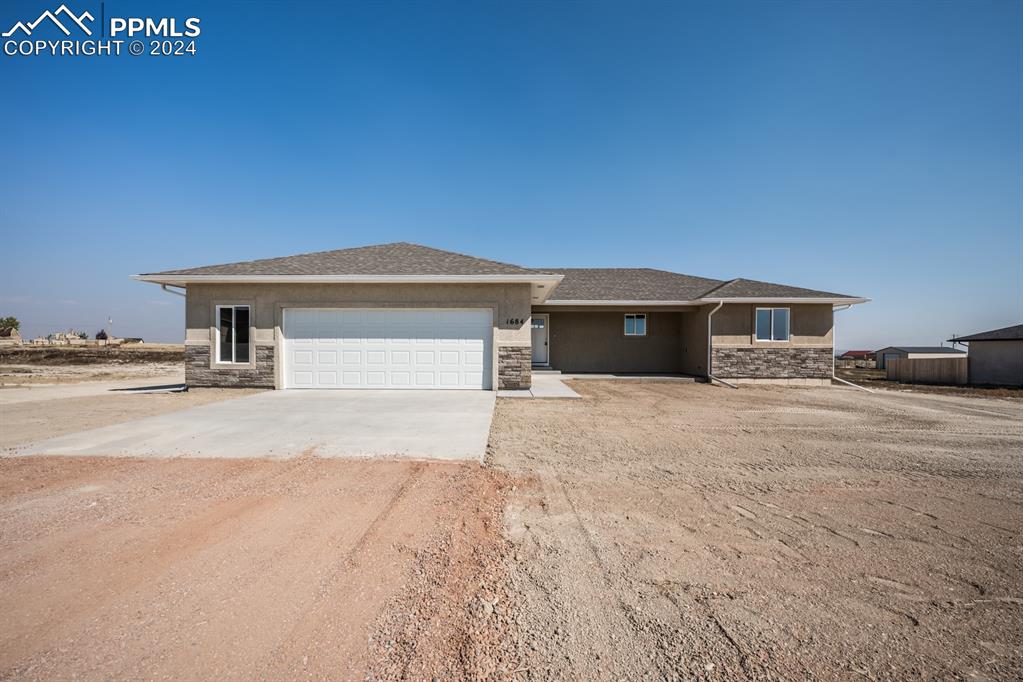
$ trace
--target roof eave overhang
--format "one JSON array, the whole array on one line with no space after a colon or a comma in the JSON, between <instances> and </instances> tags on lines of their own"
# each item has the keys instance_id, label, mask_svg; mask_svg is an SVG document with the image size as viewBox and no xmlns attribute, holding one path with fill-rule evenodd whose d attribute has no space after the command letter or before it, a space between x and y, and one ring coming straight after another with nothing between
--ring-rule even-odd
<instances>
[{"instance_id":1,"label":"roof eave overhang","mask_svg":"<svg viewBox=\"0 0 1023 682\"><path fill-rule=\"evenodd\" d=\"M836 306L855 305L870 302L870 298L850 297L734 297L716 298L712 297L699 300L703 303L747 303L776 304L780 303L791 304L829 304Z\"/></svg>"},{"instance_id":2,"label":"roof eave overhang","mask_svg":"<svg viewBox=\"0 0 1023 682\"><path fill-rule=\"evenodd\" d=\"M550 300L544 305L553 306L641 306L649 307L666 306L696 306L720 303L751 303L776 304L780 303L797 304L830 304L834 306L859 304L869 302L869 298L846 298L776 297L746 297L742 298L704 298L688 300Z\"/></svg>"},{"instance_id":3,"label":"roof eave overhang","mask_svg":"<svg viewBox=\"0 0 1023 682\"><path fill-rule=\"evenodd\" d=\"M637 300L633 299L623 300L611 300L607 299L599 300L560 300L548 300L545 305L554 306L645 306L649 307L656 306L680 306L684 305L693 306L697 306L702 303L698 300L679 300L675 301L665 300Z\"/></svg>"},{"instance_id":4,"label":"roof eave overhang","mask_svg":"<svg viewBox=\"0 0 1023 682\"><path fill-rule=\"evenodd\" d=\"M133 275L134 280L186 288L190 285L203 284L415 284L529 284L531 288L531 300L533 304L545 302L553 290L563 280L563 275L541 273L531 274L483 275L233 275L213 274L209 275L157 273Z\"/></svg>"}]
</instances>

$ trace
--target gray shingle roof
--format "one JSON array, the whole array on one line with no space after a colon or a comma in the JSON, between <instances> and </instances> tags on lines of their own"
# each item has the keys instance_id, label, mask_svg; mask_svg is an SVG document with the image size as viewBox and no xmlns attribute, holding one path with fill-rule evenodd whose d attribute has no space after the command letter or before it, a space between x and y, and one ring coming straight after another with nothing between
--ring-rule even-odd
<instances>
[{"instance_id":1,"label":"gray shingle roof","mask_svg":"<svg viewBox=\"0 0 1023 682\"><path fill-rule=\"evenodd\" d=\"M704 297L717 298L856 298L846 295L760 281L739 278L728 281L713 289L704 293Z\"/></svg>"},{"instance_id":2,"label":"gray shingle roof","mask_svg":"<svg viewBox=\"0 0 1023 682\"><path fill-rule=\"evenodd\" d=\"M565 277L554 290L550 301L691 301L706 297L717 298L854 298L831 293L744 279L725 281L648 268L551 268L533 269L404 242L393 243L143 274L139 277L241 276L429 276L518 275L536 276L559 274Z\"/></svg>"},{"instance_id":3,"label":"gray shingle roof","mask_svg":"<svg viewBox=\"0 0 1023 682\"><path fill-rule=\"evenodd\" d=\"M551 301L589 301L612 300L647 301L686 301L698 298L705 291L721 283L721 281L648 268L542 268L542 272L563 274L564 278L554 290Z\"/></svg>"},{"instance_id":4,"label":"gray shingle roof","mask_svg":"<svg viewBox=\"0 0 1023 682\"><path fill-rule=\"evenodd\" d=\"M958 337L948 340L958 342L981 341L1012 340L1023 340L1023 324L1013 326L966 336Z\"/></svg>"},{"instance_id":5,"label":"gray shingle roof","mask_svg":"<svg viewBox=\"0 0 1023 682\"><path fill-rule=\"evenodd\" d=\"M151 273L149 275L397 275L504 275L537 274L541 271L404 242L400 242L274 258Z\"/></svg>"},{"instance_id":6,"label":"gray shingle roof","mask_svg":"<svg viewBox=\"0 0 1023 682\"><path fill-rule=\"evenodd\" d=\"M551 301L577 300L583 301L618 300L641 301L685 301L707 298L856 298L851 296L745 279L735 279L727 281L699 277L666 271L644 268L544 268L543 272L563 274L564 278L552 294Z\"/></svg>"}]
</instances>

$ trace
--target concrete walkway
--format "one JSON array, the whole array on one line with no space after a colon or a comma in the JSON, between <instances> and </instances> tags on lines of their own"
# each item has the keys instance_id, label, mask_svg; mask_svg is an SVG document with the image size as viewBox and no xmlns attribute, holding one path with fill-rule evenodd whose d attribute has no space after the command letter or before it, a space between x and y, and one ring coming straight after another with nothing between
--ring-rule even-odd
<instances>
[{"instance_id":1,"label":"concrete walkway","mask_svg":"<svg viewBox=\"0 0 1023 682\"><path fill-rule=\"evenodd\" d=\"M521 398L557 398L578 399L582 397L563 382L564 375L550 373L533 373L531 381L531 388L519 390L498 390L498 397Z\"/></svg>"},{"instance_id":2,"label":"concrete walkway","mask_svg":"<svg viewBox=\"0 0 1023 682\"><path fill-rule=\"evenodd\" d=\"M366 457L383 456L483 461L496 397L494 391L295 390L291 391L270 391L56 438L2 453L6 455L59 455L226 458L259 457L285 459L307 454L319 457Z\"/></svg>"},{"instance_id":3,"label":"concrete walkway","mask_svg":"<svg viewBox=\"0 0 1023 682\"><path fill-rule=\"evenodd\" d=\"M93 396L108 394L112 391L123 391L145 387L174 385L184 383L184 371L172 374L107 381L83 381L79 383L16 386L0 390L0 406L7 404Z\"/></svg>"}]
</instances>

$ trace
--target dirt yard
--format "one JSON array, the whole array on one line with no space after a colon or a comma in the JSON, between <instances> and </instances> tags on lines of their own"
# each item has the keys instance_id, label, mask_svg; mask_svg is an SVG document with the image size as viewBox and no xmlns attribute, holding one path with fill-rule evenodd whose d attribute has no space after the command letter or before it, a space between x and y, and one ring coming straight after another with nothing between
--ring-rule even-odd
<instances>
[{"instance_id":1,"label":"dirt yard","mask_svg":"<svg viewBox=\"0 0 1023 682\"><path fill-rule=\"evenodd\" d=\"M490 614L474 619L473 602L485 587L489 602L498 584L488 571L500 568L501 477L474 464L299 459L283 462L252 460L156 460L37 458L0 459L0 679L298 679L392 678L426 668L448 675L484 674L495 669L486 654L497 647L499 621Z\"/></svg>"},{"instance_id":2,"label":"dirt yard","mask_svg":"<svg viewBox=\"0 0 1023 682\"><path fill-rule=\"evenodd\" d=\"M0 457L0 678L457 679L827 678L852 679L934 678L1017 679L1023 666L1023 405L1018 401L889 392L870 395L850 389L744 388L738 391L699 384L575 381L582 401L498 399L486 468L474 464L325 460L309 456L289 461ZM96 395L39 401L39 391L79 391L77 386L22 389L32 401L0 404L0 447L236 396L231 390L147 395Z\"/></svg>"},{"instance_id":3,"label":"dirt yard","mask_svg":"<svg viewBox=\"0 0 1023 682\"><path fill-rule=\"evenodd\" d=\"M183 382L184 346L179 344L131 344L122 346L85 347L77 346L13 346L0 349L0 389L23 386L58 385L97 381L106 381L174 376Z\"/></svg>"},{"instance_id":4,"label":"dirt yard","mask_svg":"<svg viewBox=\"0 0 1023 682\"><path fill-rule=\"evenodd\" d=\"M925 393L937 395L1011 399L1023 401L1023 387L991 386L966 386L919 384L901 383L887 380L885 370L858 368L836 368L836 376L859 385L873 389L917 393Z\"/></svg>"},{"instance_id":5,"label":"dirt yard","mask_svg":"<svg viewBox=\"0 0 1023 682\"><path fill-rule=\"evenodd\" d=\"M737 391L703 384L572 382L584 401L499 401L491 438L490 464L529 483L510 494L504 522L514 548L508 563L511 599L519 605L507 645L531 679L748 678L890 679L910 677L1018 680L1023 670L1023 410L1020 402L888 392L871 395L851 389L745 387Z\"/></svg>"}]
</instances>

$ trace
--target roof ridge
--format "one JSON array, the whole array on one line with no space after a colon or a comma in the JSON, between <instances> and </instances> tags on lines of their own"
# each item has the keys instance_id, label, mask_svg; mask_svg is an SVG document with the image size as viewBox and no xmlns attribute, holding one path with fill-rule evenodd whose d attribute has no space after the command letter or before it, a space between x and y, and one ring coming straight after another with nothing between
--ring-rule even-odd
<instances>
[{"instance_id":1,"label":"roof ridge","mask_svg":"<svg viewBox=\"0 0 1023 682\"><path fill-rule=\"evenodd\" d=\"M718 284L702 294L701 294L700 298L704 298L708 296L714 292L728 285L736 282L741 280L743 278L734 278L726 281L722 281Z\"/></svg>"}]
</instances>

